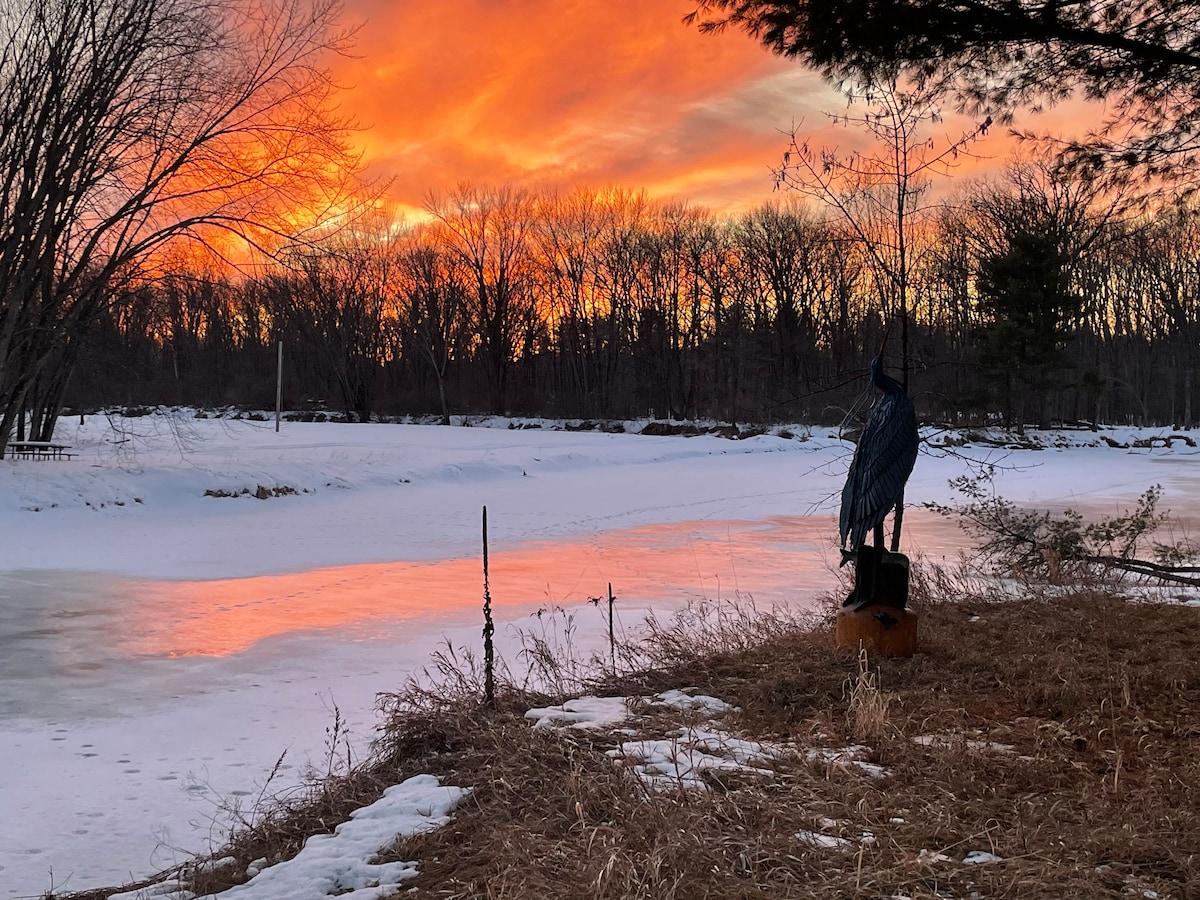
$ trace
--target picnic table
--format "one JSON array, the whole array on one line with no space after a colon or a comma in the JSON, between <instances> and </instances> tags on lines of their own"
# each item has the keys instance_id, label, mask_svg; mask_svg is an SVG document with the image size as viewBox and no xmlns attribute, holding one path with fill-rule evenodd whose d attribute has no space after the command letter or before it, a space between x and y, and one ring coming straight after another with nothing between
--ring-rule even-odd
<instances>
[{"instance_id":1,"label":"picnic table","mask_svg":"<svg viewBox=\"0 0 1200 900\"><path fill-rule=\"evenodd\" d=\"M19 458L26 459L71 459L75 454L70 453L71 445L47 441L10 441L6 446L6 453L8 458L13 459Z\"/></svg>"}]
</instances>

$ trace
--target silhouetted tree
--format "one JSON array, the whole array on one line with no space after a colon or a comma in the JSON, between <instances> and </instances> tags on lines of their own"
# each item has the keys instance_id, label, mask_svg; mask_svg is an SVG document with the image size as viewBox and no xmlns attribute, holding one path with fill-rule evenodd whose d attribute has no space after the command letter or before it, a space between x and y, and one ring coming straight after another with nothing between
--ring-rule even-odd
<instances>
[{"instance_id":1,"label":"silhouetted tree","mask_svg":"<svg viewBox=\"0 0 1200 900\"><path fill-rule=\"evenodd\" d=\"M1096 182L1038 157L1012 164L998 184L981 186L968 202L975 215L965 230L972 237L979 262L978 288L981 310L992 324L982 332L979 349L984 363L1007 385L1007 411L1015 414L1019 431L1024 426L1024 402L1036 402L1039 425L1047 425L1054 390L1064 385L1069 361L1063 352L1067 342L1104 314L1088 307L1100 297L1094 285L1085 294L1080 277L1085 261L1125 233L1119 225L1130 213L1129 199L1123 192L1106 191Z\"/></svg>"},{"instance_id":2,"label":"silhouetted tree","mask_svg":"<svg viewBox=\"0 0 1200 900\"><path fill-rule=\"evenodd\" d=\"M498 413L505 412L508 395L508 381L514 357L521 351L522 325L533 302L531 275L531 234L534 227L534 207L529 193L509 187L479 187L463 184L446 198L432 198L427 205L430 212L442 223L446 249L457 256L468 275L469 291L466 299L482 356L486 361L490 411Z\"/></svg>"},{"instance_id":3,"label":"silhouetted tree","mask_svg":"<svg viewBox=\"0 0 1200 900\"><path fill-rule=\"evenodd\" d=\"M884 323L899 322L901 385L907 390L912 360L910 341L911 292L930 230L933 208L926 198L935 175L946 175L972 141L988 129L990 119L954 140L939 144L924 131L942 118L935 94L921 87L903 88L893 78L864 88L844 87L847 99L866 101L866 112L831 116L836 124L864 129L875 145L843 155L828 149L815 149L792 132L790 147L775 174L777 183L824 203L841 220L867 262L874 282L878 315ZM901 491L891 543L893 553L898 550L903 520L903 495ZM861 337L869 341L869 329L863 328Z\"/></svg>"},{"instance_id":4,"label":"silhouetted tree","mask_svg":"<svg viewBox=\"0 0 1200 900\"><path fill-rule=\"evenodd\" d=\"M1024 434L1027 399L1034 399L1041 426L1046 426L1046 393L1053 384L1053 374L1069 362L1063 350L1071 335L1068 327L1081 304L1070 288L1066 256L1055 235L1036 219L1015 219L1004 233L1004 246L982 260L977 285L981 308L990 321L981 334L981 358L1002 385L1003 401L1018 434Z\"/></svg>"},{"instance_id":5,"label":"silhouetted tree","mask_svg":"<svg viewBox=\"0 0 1200 900\"><path fill-rule=\"evenodd\" d=\"M146 277L147 263L174 241L208 242L220 231L249 238L285 228L281 215L336 201L340 174L345 171L344 127L330 113L331 83L321 67L321 56L345 40L332 30L340 8L334 0L43 0L4 4L0 17L0 449L22 409L41 408L35 437L48 438L74 360L98 314L110 300Z\"/></svg>"},{"instance_id":6,"label":"silhouetted tree","mask_svg":"<svg viewBox=\"0 0 1200 900\"><path fill-rule=\"evenodd\" d=\"M441 248L436 234L429 228L407 236L399 249L397 264L398 283L397 288L398 313L406 350L411 350L427 364L436 381L442 424L451 423L445 387L448 367L455 356L463 351L463 340L469 324L465 319L468 274L458 258Z\"/></svg>"},{"instance_id":7,"label":"silhouetted tree","mask_svg":"<svg viewBox=\"0 0 1200 900\"><path fill-rule=\"evenodd\" d=\"M380 366L385 362L389 333L397 325L393 292L396 273L391 222L384 220L364 229L362 222L354 229L336 233L332 238L315 245L301 247L289 254L296 273L295 290L276 292L277 302L289 303L278 312L294 326L302 343L298 349L318 361L324 371L332 375L340 396L342 408L348 420L369 421L375 406L375 385Z\"/></svg>"},{"instance_id":8,"label":"silhouetted tree","mask_svg":"<svg viewBox=\"0 0 1200 900\"><path fill-rule=\"evenodd\" d=\"M605 233L614 214L609 193L584 188L565 194L552 194L540 202L535 238L538 254L540 304L549 317L557 352L557 386L561 399L588 416L612 415L612 387L621 351L616 316L620 306L607 301L600 275Z\"/></svg>"}]
</instances>

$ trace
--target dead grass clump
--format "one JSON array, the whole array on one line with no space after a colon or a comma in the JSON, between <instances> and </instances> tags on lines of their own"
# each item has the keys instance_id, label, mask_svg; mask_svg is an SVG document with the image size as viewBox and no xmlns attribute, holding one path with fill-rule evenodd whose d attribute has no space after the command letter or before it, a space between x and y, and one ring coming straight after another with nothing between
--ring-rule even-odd
<instances>
[{"instance_id":1,"label":"dead grass clump","mask_svg":"<svg viewBox=\"0 0 1200 900\"><path fill-rule=\"evenodd\" d=\"M753 716L752 708L765 703L773 716L780 707L794 709L798 719L807 716L816 704L828 709L827 697L839 691L847 671L842 655L832 652L833 619L821 613L798 613L787 609L758 610L752 602L703 602L691 604L665 623L650 615L644 636L635 644L618 647L620 675L605 682L614 693L654 692L684 685L714 693ZM778 666L780 648L786 648L787 665Z\"/></svg>"},{"instance_id":2,"label":"dead grass clump","mask_svg":"<svg viewBox=\"0 0 1200 900\"><path fill-rule=\"evenodd\" d=\"M447 829L408 839L396 847L396 858L422 859L421 875L407 886L414 897L687 897L786 896L817 871L817 859L796 844L793 832L812 825L812 817L797 795L772 782L732 785L714 777L709 792L673 790L652 794L624 768L613 763L603 752L613 746L611 739L585 733L533 730L525 723L511 720L496 724L476 749L479 755L463 762L479 779L471 799Z\"/></svg>"},{"instance_id":3,"label":"dead grass clump","mask_svg":"<svg viewBox=\"0 0 1200 900\"><path fill-rule=\"evenodd\" d=\"M847 722L852 737L857 741L869 741L882 737L887 726L889 697L880 690L877 673L871 671L866 650L860 647L858 655L858 663L857 674L848 681L849 699L847 713Z\"/></svg>"}]
</instances>

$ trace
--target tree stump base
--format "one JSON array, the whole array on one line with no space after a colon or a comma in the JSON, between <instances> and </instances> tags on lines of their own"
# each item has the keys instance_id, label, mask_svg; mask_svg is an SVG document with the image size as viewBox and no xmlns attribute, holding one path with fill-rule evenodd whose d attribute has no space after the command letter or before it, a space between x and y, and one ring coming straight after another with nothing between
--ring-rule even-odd
<instances>
[{"instance_id":1,"label":"tree stump base","mask_svg":"<svg viewBox=\"0 0 1200 900\"><path fill-rule=\"evenodd\" d=\"M846 607L839 610L836 621L835 644L838 648L856 649L861 645L870 655L886 657L911 657L917 649L917 615L910 610L879 604L873 604L857 609Z\"/></svg>"}]
</instances>

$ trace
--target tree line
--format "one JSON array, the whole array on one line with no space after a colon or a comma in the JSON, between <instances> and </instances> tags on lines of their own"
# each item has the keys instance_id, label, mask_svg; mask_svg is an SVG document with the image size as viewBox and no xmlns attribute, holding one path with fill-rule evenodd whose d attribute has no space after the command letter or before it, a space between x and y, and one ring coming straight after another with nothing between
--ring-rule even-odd
<instances>
[{"instance_id":1,"label":"tree line","mask_svg":"<svg viewBox=\"0 0 1200 900\"><path fill-rule=\"evenodd\" d=\"M1196 209L1183 200L1155 203L1129 195L1145 178L1189 196L1200 153L1196 72L1200 55L1193 0L1115 0L1086 4L888 0L831 6L809 0L700 0L692 20L706 30L738 26L776 53L802 60L868 103L867 114L833 118L868 130L878 147L844 157L794 139L775 176L786 200L732 217L615 189L539 194L512 187L463 186L428 201L428 221L409 226L372 207L377 193L359 179L324 60L350 46L338 0L0 0L0 450L11 438L49 439L62 407L157 403L270 405L277 344L286 346L288 405L326 405L357 421L382 413L505 412L587 418L650 416L839 422L861 394L867 363L893 325L901 334L897 365L926 421L1023 426L1061 421L1193 424L1197 345ZM1102 122L1083 141L1058 141L1055 160L1025 162L943 204L928 190L993 122L1072 96L1109 100ZM978 118L974 130L939 149L922 135L948 99ZM239 271L227 263L248 254L269 262Z\"/></svg>"},{"instance_id":2,"label":"tree line","mask_svg":"<svg viewBox=\"0 0 1200 900\"><path fill-rule=\"evenodd\" d=\"M1029 160L956 196L917 234L904 309L882 303L863 236L795 196L731 217L614 188L539 194L508 186L463 185L428 202L429 221L408 225L380 212L285 251L279 263L240 277L187 265L123 286L91 335L67 397L76 407L121 404L274 405L276 342L285 347L285 396L288 407L327 407L356 422L380 415L507 414L602 419L650 416L748 422L839 423L864 389L867 364L898 317L910 331L909 386L922 420L957 425L1125 422L1189 427L1196 422L1195 390L1200 349L1200 211L1186 205L1148 207L1076 173Z\"/></svg>"}]
</instances>

